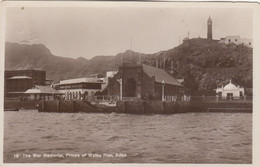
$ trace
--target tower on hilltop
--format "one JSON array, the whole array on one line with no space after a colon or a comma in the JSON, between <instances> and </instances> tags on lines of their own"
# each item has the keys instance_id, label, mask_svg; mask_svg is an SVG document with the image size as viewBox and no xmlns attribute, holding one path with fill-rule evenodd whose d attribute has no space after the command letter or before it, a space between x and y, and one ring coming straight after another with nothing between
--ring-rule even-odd
<instances>
[{"instance_id":1,"label":"tower on hilltop","mask_svg":"<svg viewBox=\"0 0 260 167\"><path fill-rule=\"evenodd\" d=\"M212 21L210 15L207 22L207 39L212 39Z\"/></svg>"}]
</instances>

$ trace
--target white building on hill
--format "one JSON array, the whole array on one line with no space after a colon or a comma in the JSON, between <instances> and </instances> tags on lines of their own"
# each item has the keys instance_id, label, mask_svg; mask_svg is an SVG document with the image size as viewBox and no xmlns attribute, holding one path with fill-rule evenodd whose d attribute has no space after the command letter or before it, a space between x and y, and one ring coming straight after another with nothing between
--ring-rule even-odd
<instances>
[{"instance_id":1,"label":"white building on hill","mask_svg":"<svg viewBox=\"0 0 260 167\"><path fill-rule=\"evenodd\" d=\"M227 44L231 43L239 45L240 44L250 47L253 47L252 43L252 39L244 38L240 38L240 36L226 36L225 38L221 38L220 41L220 43L224 43Z\"/></svg>"}]
</instances>

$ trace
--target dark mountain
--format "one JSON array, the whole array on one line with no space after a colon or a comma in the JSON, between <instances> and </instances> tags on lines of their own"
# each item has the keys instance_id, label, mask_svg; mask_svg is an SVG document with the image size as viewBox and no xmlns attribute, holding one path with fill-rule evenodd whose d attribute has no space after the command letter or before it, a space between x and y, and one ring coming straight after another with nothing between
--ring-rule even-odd
<instances>
[{"instance_id":1,"label":"dark mountain","mask_svg":"<svg viewBox=\"0 0 260 167\"><path fill-rule=\"evenodd\" d=\"M89 60L82 57L75 59L56 56L51 53L50 50L43 45L39 44L29 45L12 43L6 42L6 51L5 68L6 70L19 69L38 69L47 71L47 75L48 79L53 79L56 83L61 79L67 79L87 76L90 74L103 72L117 69L121 62L130 59L138 61L140 59L143 63L161 68L164 68L164 59L165 61L165 70L177 78L185 78L184 85L190 90L192 94L198 93L203 94L214 94L213 90L218 86L225 85L232 79L232 82L248 88L252 88L252 48L241 45L228 44L230 45L221 44L216 40L210 40L198 38L196 39L184 40L184 43L172 49L151 54L146 54L135 52L128 50L113 56L96 56Z\"/></svg>"},{"instance_id":2,"label":"dark mountain","mask_svg":"<svg viewBox=\"0 0 260 167\"><path fill-rule=\"evenodd\" d=\"M187 40L181 45L172 49L165 51L166 63L166 70L170 72L171 62L173 65L173 75L178 78L185 78L186 83L186 87L193 89L193 93L197 92L196 89L198 89L201 94L214 94L213 89L216 89L217 86L226 85L231 78L233 83L248 88L252 88L252 48L247 47L247 46L231 44L221 44L216 40L210 40L198 38L194 39ZM163 59L163 51L156 56L158 61ZM148 58L148 62L155 60ZM188 83L192 83L191 85Z\"/></svg>"}]
</instances>

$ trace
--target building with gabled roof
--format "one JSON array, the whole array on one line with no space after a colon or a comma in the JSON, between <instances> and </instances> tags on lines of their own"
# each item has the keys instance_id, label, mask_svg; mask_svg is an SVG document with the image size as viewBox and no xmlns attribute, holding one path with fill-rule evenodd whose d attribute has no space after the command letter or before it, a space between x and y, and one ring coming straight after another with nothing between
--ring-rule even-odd
<instances>
[{"instance_id":1,"label":"building with gabled roof","mask_svg":"<svg viewBox=\"0 0 260 167\"><path fill-rule=\"evenodd\" d=\"M121 96L122 91L122 99L147 99L162 100L168 97L173 97L182 96L184 88L177 80L168 73L162 69L151 66L144 64L137 63L133 61L122 62L124 63L120 66L119 65L118 71L113 77L108 79L107 94L111 96ZM121 93L120 91L121 88Z\"/></svg>"},{"instance_id":2,"label":"building with gabled roof","mask_svg":"<svg viewBox=\"0 0 260 167\"><path fill-rule=\"evenodd\" d=\"M51 100L60 99L60 97L63 93L56 90L50 86L47 86L35 85L33 88L29 89L28 90L24 92L25 96L27 96L28 99L33 100Z\"/></svg>"}]
</instances>

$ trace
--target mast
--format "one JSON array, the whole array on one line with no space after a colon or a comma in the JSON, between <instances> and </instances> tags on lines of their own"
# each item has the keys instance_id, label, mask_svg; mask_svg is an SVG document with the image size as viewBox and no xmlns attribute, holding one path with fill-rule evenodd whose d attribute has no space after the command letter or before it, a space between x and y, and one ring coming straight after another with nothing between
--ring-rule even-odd
<instances>
[{"instance_id":1,"label":"mast","mask_svg":"<svg viewBox=\"0 0 260 167\"><path fill-rule=\"evenodd\" d=\"M164 52L164 57L163 62L164 60L163 65L164 71L165 69L165 50Z\"/></svg>"}]
</instances>

